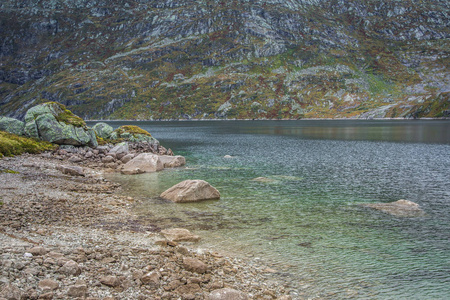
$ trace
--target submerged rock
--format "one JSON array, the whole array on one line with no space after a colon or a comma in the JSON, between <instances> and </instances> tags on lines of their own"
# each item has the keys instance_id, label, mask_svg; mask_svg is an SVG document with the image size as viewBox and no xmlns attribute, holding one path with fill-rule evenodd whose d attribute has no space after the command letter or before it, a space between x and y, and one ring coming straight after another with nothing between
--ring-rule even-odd
<instances>
[{"instance_id":1,"label":"submerged rock","mask_svg":"<svg viewBox=\"0 0 450 300\"><path fill-rule=\"evenodd\" d=\"M13 118L5 117L0 117L0 131L4 131L17 135L21 136L24 135L25 131L24 132L25 123L19 120Z\"/></svg>"},{"instance_id":2,"label":"submerged rock","mask_svg":"<svg viewBox=\"0 0 450 300\"><path fill-rule=\"evenodd\" d=\"M164 166L160 159L158 155L150 153L142 153L137 156L128 162L124 165L121 171L124 174L130 175L155 172L163 170Z\"/></svg>"},{"instance_id":3,"label":"submerged rock","mask_svg":"<svg viewBox=\"0 0 450 300\"><path fill-rule=\"evenodd\" d=\"M258 177L251 180L252 181L266 183L271 183L277 181L275 180L270 178L264 177Z\"/></svg>"},{"instance_id":4,"label":"submerged rock","mask_svg":"<svg viewBox=\"0 0 450 300\"><path fill-rule=\"evenodd\" d=\"M378 210L391 215L405 217L412 217L421 216L425 215L425 213L418 204L408 200L401 199L397 201L389 203L376 203L362 204L362 206L367 207Z\"/></svg>"},{"instance_id":5,"label":"submerged rock","mask_svg":"<svg viewBox=\"0 0 450 300\"><path fill-rule=\"evenodd\" d=\"M161 233L165 238L171 241L176 242L198 242L201 238L197 235L192 234L189 230L181 228L174 228L170 229L162 230Z\"/></svg>"},{"instance_id":6,"label":"submerged rock","mask_svg":"<svg viewBox=\"0 0 450 300\"><path fill-rule=\"evenodd\" d=\"M210 185L209 183L203 180L186 180L181 182L165 191L160 195L163 198L177 203L194 202L205 200L220 199L220 194L218 190Z\"/></svg>"}]
</instances>

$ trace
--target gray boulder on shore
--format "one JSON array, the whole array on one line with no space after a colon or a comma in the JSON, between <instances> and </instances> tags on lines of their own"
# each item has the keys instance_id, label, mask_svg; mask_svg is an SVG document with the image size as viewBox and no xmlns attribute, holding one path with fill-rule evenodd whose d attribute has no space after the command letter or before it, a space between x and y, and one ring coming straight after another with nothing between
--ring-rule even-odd
<instances>
[{"instance_id":1,"label":"gray boulder on shore","mask_svg":"<svg viewBox=\"0 0 450 300\"><path fill-rule=\"evenodd\" d=\"M26 112L25 119L25 133L27 136L36 138L53 143L63 145L83 146L87 145L91 147L96 148L98 145L95 133L92 129L85 126L84 121L75 116L62 105L54 102L49 102L33 107ZM81 124L71 124L69 120L76 120Z\"/></svg>"},{"instance_id":2,"label":"gray boulder on shore","mask_svg":"<svg viewBox=\"0 0 450 300\"><path fill-rule=\"evenodd\" d=\"M96 123L92 128L99 137L105 139L109 139L114 130L113 127L112 127L106 123L102 122L98 122L100 123Z\"/></svg>"},{"instance_id":3,"label":"gray boulder on shore","mask_svg":"<svg viewBox=\"0 0 450 300\"><path fill-rule=\"evenodd\" d=\"M203 180L186 180L181 182L165 191L159 197L178 203L195 202L206 200L220 199L220 194L218 190L212 186L207 182Z\"/></svg>"}]
</instances>

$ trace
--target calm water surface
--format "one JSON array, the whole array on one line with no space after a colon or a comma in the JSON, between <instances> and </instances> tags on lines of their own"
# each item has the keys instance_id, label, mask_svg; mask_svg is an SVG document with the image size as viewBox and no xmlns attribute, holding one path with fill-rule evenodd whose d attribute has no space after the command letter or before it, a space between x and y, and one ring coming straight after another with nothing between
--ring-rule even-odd
<instances>
[{"instance_id":1,"label":"calm water surface","mask_svg":"<svg viewBox=\"0 0 450 300\"><path fill-rule=\"evenodd\" d=\"M450 243L450 121L203 121L199 122L134 122L151 133L163 144L188 159L186 168L133 176L114 175L112 179L123 183L130 194L145 200L135 211L140 214L152 216L168 226L187 227L203 237L203 245L262 261L279 272L272 275L286 282L294 299L343 299L347 298L368 299L450 299ZM204 179L220 190L221 200L190 204L172 204L157 198L160 192L185 179ZM399 218L361 207L360 203L389 202L407 198L421 205L427 214L423 217ZM267 177L266 182L251 181L258 177ZM110 122L115 128L126 123Z\"/></svg>"}]
</instances>

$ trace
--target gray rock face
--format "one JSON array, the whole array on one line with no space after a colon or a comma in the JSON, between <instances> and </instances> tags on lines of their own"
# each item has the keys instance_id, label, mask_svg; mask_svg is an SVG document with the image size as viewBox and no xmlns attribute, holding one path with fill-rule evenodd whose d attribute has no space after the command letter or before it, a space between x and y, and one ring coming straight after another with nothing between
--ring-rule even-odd
<instances>
[{"instance_id":1,"label":"gray rock face","mask_svg":"<svg viewBox=\"0 0 450 300\"><path fill-rule=\"evenodd\" d=\"M159 197L179 203L192 202L202 201L203 200L220 199L220 194L218 190L211 186L208 182L201 180L186 180L163 192Z\"/></svg>"},{"instance_id":2,"label":"gray rock face","mask_svg":"<svg viewBox=\"0 0 450 300\"><path fill-rule=\"evenodd\" d=\"M363 206L375 209L391 215L402 217L414 217L421 216L425 215L425 213L418 204L408 200L401 199L397 201L389 203L377 203L363 204Z\"/></svg>"},{"instance_id":3,"label":"gray rock face","mask_svg":"<svg viewBox=\"0 0 450 300\"><path fill-rule=\"evenodd\" d=\"M142 153L137 156L128 162L124 165L121 171L124 174L131 175L135 174L148 173L160 171L164 169L164 166L160 159L158 155L149 153Z\"/></svg>"},{"instance_id":4,"label":"gray rock face","mask_svg":"<svg viewBox=\"0 0 450 300\"><path fill-rule=\"evenodd\" d=\"M5 131L13 134L22 136L26 132L24 131L25 123L21 121L13 118L5 117L0 117L0 131Z\"/></svg>"},{"instance_id":5,"label":"gray rock face","mask_svg":"<svg viewBox=\"0 0 450 300\"><path fill-rule=\"evenodd\" d=\"M92 128L98 136L104 139L108 139L110 138L112 133L114 130L111 126L103 122L98 122L100 123L95 124Z\"/></svg>"},{"instance_id":6,"label":"gray rock face","mask_svg":"<svg viewBox=\"0 0 450 300\"><path fill-rule=\"evenodd\" d=\"M98 144L96 139L95 132L91 129L83 126L81 127L69 124L61 120L61 115L68 114L58 103L44 103L28 110L25 117L25 134L31 137L38 138L55 144L81 146L88 145L95 148Z\"/></svg>"}]
</instances>

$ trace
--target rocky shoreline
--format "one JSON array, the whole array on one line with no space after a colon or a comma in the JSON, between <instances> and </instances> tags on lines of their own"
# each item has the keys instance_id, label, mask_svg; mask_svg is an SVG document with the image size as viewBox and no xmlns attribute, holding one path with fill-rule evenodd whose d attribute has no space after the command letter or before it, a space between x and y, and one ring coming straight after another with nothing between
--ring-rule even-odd
<instances>
[{"instance_id":1,"label":"rocky shoreline","mask_svg":"<svg viewBox=\"0 0 450 300\"><path fill-rule=\"evenodd\" d=\"M145 220L134 215L131 210L136 200L124 194L120 185L108 181L103 177L103 173L117 171L123 162L116 158L109 162L102 161L106 153L83 148L72 148L34 155L26 154L0 160L0 299L194 299L291 299L286 288L271 277L273 270L221 254L196 248L194 243L173 241L162 236L161 231L169 228ZM82 169L81 173L64 171Z\"/></svg>"}]
</instances>

